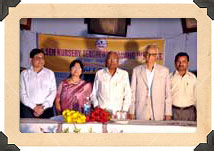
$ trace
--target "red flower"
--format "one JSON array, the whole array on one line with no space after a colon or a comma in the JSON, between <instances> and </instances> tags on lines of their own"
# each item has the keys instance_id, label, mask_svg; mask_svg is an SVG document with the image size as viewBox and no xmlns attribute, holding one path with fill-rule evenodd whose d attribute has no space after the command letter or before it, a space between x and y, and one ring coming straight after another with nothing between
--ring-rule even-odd
<instances>
[{"instance_id":1,"label":"red flower","mask_svg":"<svg viewBox=\"0 0 214 151\"><path fill-rule=\"evenodd\" d=\"M94 122L96 120L94 119L96 118L92 117L91 116L90 121Z\"/></svg>"},{"instance_id":2,"label":"red flower","mask_svg":"<svg viewBox=\"0 0 214 151\"><path fill-rule=\"evenodd\" d=\"M90 120L90 116L88 114L86 117L86 121L89 122Z\"/></svg>"},{"instance_id":3,"label":"red flower","mask_svg":"<svg viewBox=\"0 0 214 151\"><path fill-rule=\"evenodd\" d=\"M107 111L103 109L99 108L95 108L94 111L92 111L90 116L86 116L86 121L91 121L91 122L95 121L105 123L109 120L110 120L110 113Z\"/></svg>"},{"instance_id":4,"label":"red flower","mask_svg":"<svg viewBox=\"0 0 214 151\"><path fill-rule=\"evenodd\" d=\"M104 119L101 120L102 123L106 123L108 121L106 118Z\"/></svg>"}]
</instances>

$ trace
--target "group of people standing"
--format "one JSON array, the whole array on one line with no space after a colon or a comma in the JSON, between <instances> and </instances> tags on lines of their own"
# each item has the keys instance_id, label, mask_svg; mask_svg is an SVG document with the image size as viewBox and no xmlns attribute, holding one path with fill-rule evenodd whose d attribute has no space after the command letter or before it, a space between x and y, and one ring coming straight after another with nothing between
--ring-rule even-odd
<instances>
[{"instance_id":1,"label":"group of people standing","mask_svg":"<svg viewBox=\"0 0 214 151\"><path fill-rule=\"evenodd\" d=\"M178 53L175 58L175 72L170 73L168 68L156 63L156 61L158 54L158 47L155 45L148 45L145 50L144 56L146 61L145 64L137 66L133 70L132 76L130 85L129 75L127 71L119 68L119 58L116 52L109 52L106 57L105 68L101 69L96 72L94 83L87 82L81 79L84 67L82 62L79 60L72 61L69 68L70 69L70 73L69 77L62 81L59 85L57 90L54 74L52 71L44 67L45 62L44 57L44 52L39 49L33 49L30 54L32 66L28 69L21 72L20 89L21 106L20 110L21 118L48 118L54 116L52 107L55 106L57 114L61 114L64 109L73 109L82 112L84 108L84 104L88 103L94 107L99 107L107 110L114 115L118 112L123 112L127 113L129 119L144 120L183 120L196 121L196 76L192 73L188 71L189 57L187 53L183 52Z\"/></svg>"}]
</instances>

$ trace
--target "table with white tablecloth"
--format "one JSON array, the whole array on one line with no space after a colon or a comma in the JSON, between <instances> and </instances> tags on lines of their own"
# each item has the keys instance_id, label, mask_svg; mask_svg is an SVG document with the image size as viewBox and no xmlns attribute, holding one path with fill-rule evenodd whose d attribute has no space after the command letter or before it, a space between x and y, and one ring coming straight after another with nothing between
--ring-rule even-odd
<instances>
[{"instance_id":1,"label":"table with white tablecloth","mask_svg":"<svg viewBox=\"0 0 214 151\"><path fill-rule=\"evenodd\" d=\"M120 121L114 120L110 121L104 124L103 123L93 122L87 122L83 124L69 123L67 123L61 120L45 119L40 119L22 118L24 119L20 119L20 131L23 133L192 133L196 132L197 126L197 122L193 121L172 121L174 120L168 121L149 121L129 120Z\"/></svg>"}]
</instances>

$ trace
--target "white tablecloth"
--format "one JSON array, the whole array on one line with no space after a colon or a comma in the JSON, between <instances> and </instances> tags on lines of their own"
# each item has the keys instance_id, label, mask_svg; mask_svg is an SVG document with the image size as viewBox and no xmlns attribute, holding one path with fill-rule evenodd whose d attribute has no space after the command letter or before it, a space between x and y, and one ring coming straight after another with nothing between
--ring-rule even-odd
<instances>
[{"instance_id":1,"label":"white tablecloth","mask_svg":"<svg viewBox=\"0 0 214 151\"><path fill-rule=\"evenodd\" d=\"M55 121L50 119L21 119L20 124L20 131L23 133L63 133L67 132L72 133L76 132L85 133L192 133L196 132L197 127L196 122L186 121L139 121L135 120L129 121L111 121L105 124L94 122L82 124L70 124L66 123L58 119L60 118L54 118L58 120Z\"/></svg>"}]
</instances>

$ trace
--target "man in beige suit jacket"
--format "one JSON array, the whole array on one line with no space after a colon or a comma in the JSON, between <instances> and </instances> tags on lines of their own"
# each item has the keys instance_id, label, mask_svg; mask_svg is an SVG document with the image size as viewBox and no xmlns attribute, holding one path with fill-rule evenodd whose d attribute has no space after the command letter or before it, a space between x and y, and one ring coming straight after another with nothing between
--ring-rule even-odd
<instances>
[{"instance_id":1,"label":"man in beige suit jacket","mask_svg":"<svg viewBox=\"0 0 214 151\"><path fill-rule=\"evenodd\" d=\"M132 104L130 108L130 118L140 120L171 120L172 110L172 104L170 88L170 83L169 72L168 68L165 67L161 65L156 64L156 60L158 52L158 49L156 45L148 45L145 50L145 52L146 64L135 67L133 70L131 86L132 90Z\"/></svg>"}]
</instances>

